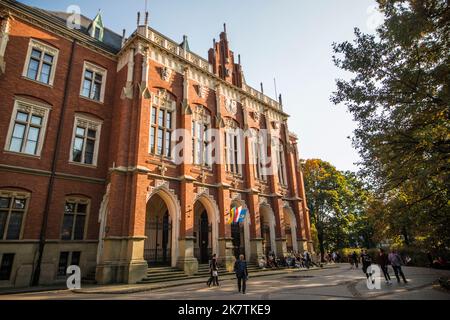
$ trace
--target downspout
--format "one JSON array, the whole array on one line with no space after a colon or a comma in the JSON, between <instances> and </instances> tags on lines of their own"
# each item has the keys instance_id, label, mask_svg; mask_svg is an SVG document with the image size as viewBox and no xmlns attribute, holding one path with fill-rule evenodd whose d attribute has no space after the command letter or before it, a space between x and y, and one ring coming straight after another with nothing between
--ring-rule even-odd
<instances>
[{"instance_id":1,"label":"downspout","mask_svg":"<svg viewBox=\"0 0 450 320\"><path fill-rule=\"evenodd\" d=\"M56 140L52 162L51 172L49 181L43 217L40 234L39 242L37 263L33 265L32 282L32 286L38 285L40 276L42 260L46 237L46 232L48 221L50 205L52 201L52 195L54 187L54 183L56 174L56 169L58 156L60 149L62 134L64 123L64 119L68 102L70 79L72 72L72 66L76 42L75 38L72 43L72 44L68 70L65 82L65 86L63 102L60 114L60 120L59 122Z\"/></svg>"}]
</instances>

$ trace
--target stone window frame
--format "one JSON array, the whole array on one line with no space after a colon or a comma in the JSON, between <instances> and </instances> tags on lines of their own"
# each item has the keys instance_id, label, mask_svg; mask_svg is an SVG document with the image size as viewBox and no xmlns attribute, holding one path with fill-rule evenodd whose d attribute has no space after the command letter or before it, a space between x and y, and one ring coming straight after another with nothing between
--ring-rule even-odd
<instances>
[{"instance_id":1,"label":"stone window frame","mask_svg":"<svg viewBox=\"0 0 450 320\"><path fill-rule=\"evenodd\" d=\"M32 38L31 37L28 46L27 53L22 74L23 77L28 80L41 84L53 87L57 64L58 63L59 49L47 44ZM32 50L37 49L42 52L42 57L46 53L53 56L52 66L51 71L49 77L49 82L47 83L41 81L37 79L32 79L27 76L29 66L31 58ZM40 61L37 76L39 76L42 70L43 58L41 58Z\"/></svg>"},{"instance_id":2,"label":"stone window frame","mask_svg":"<svg viewBox=\"0 0 450 320\"><path fill-rule=\"evenodd\" d=\"M61 221L60 228L60 237L61 241L66 241L70 242L79 241L83 241L87 239L88 224L91 208L91 201L89 198L81 196L65 196L64 206L63 217ZM74 203L78 208L78 204L86 204L86 212L83 214L79 213L76 211L72 214L74 217L72 224L72 233L69 239L63 239L62 233L64 225L64 216L66 215L65 208L67 203ZM85 219L83 229L83 234L82 239L74 239L76 222L78 216L84 216Z\"/></svg>"},{"instance_id":3,"label":"stone window frame","mask_svg":"<svg viewBox=\"0 0 450 320\"><path fill-rule=\"evenodd\" d=\"M11 153L18 154L35 157L40 157L45 139L46 132L50 109L52 108L48 105L46 105L26 99L20 98L15 98L13 110L11 117L6 140L4 150ZM22 144L21 151L14 151L10 150L12 136L13 134L14 128L17 122L16 119L18 112L22 112L27 113L30 115L36 115L42 117L42 122L40 126L40 131L37 145L35 154L26 153L24 152L26 144ZM23 140L26 142L29 131L30 124L30 120L27 120L26 131ZM34 128L37 125L33 125ZM29 115L29 119L31 118ZM25 123L19 122L23 124Z\"/></svg>"},{"instance_id":4,"label":"stone window frame","mask_svg":"<svg viewBox=\"0 0 450 320\"><path fill-rule=\"evenodd\" d=\"M172 152L174 140L174 135L173 133L176 128L176 100L170 92L159 87L157 93L152 95L150 107L149 136L149 140L148 151L151 155L172 160L174 156ZM160 129L163 131L162 142L162 152L158 154L158 138ZM159 126L158 119L160 111L163 111L163 126ZM166 145L168 132L170 135L170 143L169 154L166 153L167 149ZM171 113L171 118L170 129L167 125L167 114ZM153 110L155 110L155 121L153 121ZM154 131L154 137L152 143L152 131Z\"/></svg>"},{"instance_id":5,"label":"stone window frame","mask_svg":"<svg viewBox=\"0 0 450 320\"><path fill-rule=\"evenodd\" d=\"M83 67L81 77L80 91L79 95L83 98L95 102L103 104L105 95L107 76L107 69L90 62L84 60ZM93 73L93 77L92 79L90 97L83 95L83 86L85 79L85 71L89 71ZM99 100L92 98L93 90L93 85L95 81L95 75L97 74L102 75L102 79Z\"/></svg>"},{"instance_id":6,"label":"stone window frame","mask_svg":"<svg viewBox=\"0 0 450 320\"><path fill-rule=\"evenodd\" d=\"M26 200L24 209L13 209L11 204L8 209L8 212L5 223L5 229L3 230L3 234L1 238L0 237L0 241L15 241L22 240L25 226L25 222L27 218L27 214L29 209L29 205L31 197L31 195L29 192L21 191L16 191L5 189L0 189L0 197L11 198L11 203L12 203L14 199L24 199ZM19 235L18 239L6 239L7 234L11 215L12 211L19 211L23 213L21 223Z\"/></svg>"},{"instance_id":7,"label":"stone window frame","mask_svg":"<svg viewBox=\"0 0 450 320\"><path fill-rule=\"evenodd\" d=\"M211 128L211 113L209 109L202 105L197 105L194 110L192 117L192 151L193 161L192 163L196 166L208 169L212 169L212 154L208 155L206 151L212 151L212 149L207 147L211 145L211 136L205 138L205 129L207 133ZM200 143L201 147L201 163L197 163L197 144ZM202 129L202 137L198 137L196 127L199 123Z\"/></svg>"},{"instance_id":8,"label":"stone window frame","mask_svg":"<svg viewBox=\"0 0 450 320\"><path fill-rule=\"evenodd\" d=\"M101 136L101 132L103 121L99 119L96 119L87 115L81 114L75 114L73 125L72 135L69 156L69 163L76 165L91 167L97 167L98 160L99 148ZM76 130L78 126L83 127L86 129L91 129L96 130L96 134L95 141L93 159L92 164L88 164L84 162L86 143L86 139L84 139L82 155L81 162L77 162L73 160L73 153L74 143L76 135Z\"/></svg>"},{"instance_id":9,"label":"stone window frame","mask_svg":"<svg viewBox=\"0 0 450 320\"><path fill-rule=\"evenodd\" d=\"M254 177L259 180L264 182L268 182L268 177L262 173L263 169L263 165L262 161L266 156L262 149L265 145L263 139L261 138L259 130L255 128L250 128L250 137L252 157L253 161L253 165Z\"/></svg>"}]
</instances>

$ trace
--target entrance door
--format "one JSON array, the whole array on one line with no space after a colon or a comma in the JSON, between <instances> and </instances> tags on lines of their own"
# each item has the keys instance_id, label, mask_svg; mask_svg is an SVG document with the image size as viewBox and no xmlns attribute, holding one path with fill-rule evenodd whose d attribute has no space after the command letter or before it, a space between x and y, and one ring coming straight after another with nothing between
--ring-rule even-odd
<instances>
[{"instance_id":1,"label":"entrance door","mask_svg":"<svg viewBox=\"0 0 450 320\"><path fill-rule=\"evenodd\" d=\"M231 226L231 230L233 241L232 240L233 245L234 255L238 260L240 254L245 254L244 239L244 235L243 224L241 223L233 223Z\"/></svg>"},{"instance_id":2,"label":"entrance door","mask_svg":"<svg viewBox=\"0 0 450 320\"><path fill-rule=\"evenodd\" d=\"M209 255L210 255L208 247L209 247L209 233L210 229L207 212L203 212L201 216L200 223L200 235L199 239L200 241L199 245L200 249L200 262L203 263L208 263L209 259Z\"/></svg>"}]
</instances>

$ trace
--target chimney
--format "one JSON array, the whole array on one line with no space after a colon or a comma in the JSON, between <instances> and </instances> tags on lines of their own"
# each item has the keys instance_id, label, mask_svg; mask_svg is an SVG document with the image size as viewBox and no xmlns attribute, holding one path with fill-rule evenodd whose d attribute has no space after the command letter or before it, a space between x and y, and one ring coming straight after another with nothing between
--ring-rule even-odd
<instances>
[{"instance_id":1,"label":"chimney","mask_svg":"<svg viewBox=\"0 0 450 320\"><path fill-rule=\"evenodd\" d=\"M126 30L124 29L123 28L122 35L121 47L123 47L126 41L125 34L126 34Z\"/></svg>"},{"instance_id":2,"label":"chimney","mask_svg":"<svg viewBox=\"0 0 450 320\"><path fill-rule=\"evenodd\" d=\"M137 12L137 26L141 25L140 24L140 12Z\"/></svg>"},{"instance_id":3,"label":"chimney","mask_svg":"<svg viewBox=\"0 0 450 320\"><path fill-rule=\"evenodd\" d=\"M238 54L238 64L241 65L241 56L242 55Z\"/></svg>"},{"instance_id":4,"label":"chimney","mask_svg":"<svg viewBox=\"0 0 450 320\"><path fill-rule=\"evenodd\" d=\"M260 84L261 86L261 93L265 94L264 93L264 89L262 81Z\"/></svg>"},{"instance_id":5,"label":"chimney","mask_svg":"<svg viewBox=\"0 0 450 320\"><path fill-rule=\"evenodd\" d=\"M147 28L148 24L148 20L149 14L147 10L145 13L145 25Z\"/></svg>"}]
</instances>

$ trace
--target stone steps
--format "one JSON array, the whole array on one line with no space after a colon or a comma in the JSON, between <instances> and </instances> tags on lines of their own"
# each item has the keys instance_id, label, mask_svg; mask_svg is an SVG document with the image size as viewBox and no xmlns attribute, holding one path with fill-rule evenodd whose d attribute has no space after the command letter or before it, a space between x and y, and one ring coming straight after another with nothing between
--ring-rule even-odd
<instances>
[{"instance_id":1,"label":"stone steps","mask_svg":"<svg viewBox=\"0 0 450 320\"><path fill-rule=\"evenodd\" d=\"M164 267L148 268L147 274L145 278L138 282L140 284L145 284L167 282L171 282L183 280L204 278L206 281L210 274L209 270L209 266L206 264L199 265L197 273L193 275L189 276L184 273L184 271L171 267ZM268 271L260 269L257 265L253 263L248 263L248 270L250 274ZM228 272L223 268L219 268L219 277L224 276L233 275L235 272Z\"/></svg>"}]
</instances>

